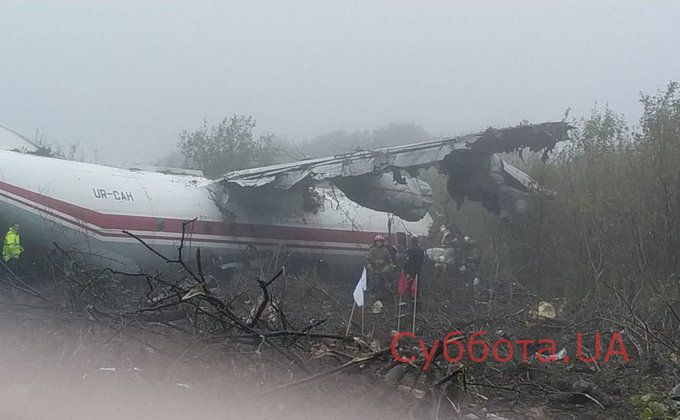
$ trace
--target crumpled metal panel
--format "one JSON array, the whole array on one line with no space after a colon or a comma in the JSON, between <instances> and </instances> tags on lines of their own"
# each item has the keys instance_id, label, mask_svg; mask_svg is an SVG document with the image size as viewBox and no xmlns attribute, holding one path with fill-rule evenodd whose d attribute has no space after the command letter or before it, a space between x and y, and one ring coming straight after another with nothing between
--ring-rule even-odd
<instances>
[{"instance_id":1,"label":"crumpled metal panel","mask_svg":"<svg viewBox=\"0 0 680 420\"><path fill-rule=\"evenodd\" d=\"M373 210L392 213L405 221L418 221L424 217L433 203L433 196L431 186L424 181L411 176L404 170L397 173L388 173L372 174L355 177L349 177L340 179L334 182L347 198L362 206Z\"/></svg>"},{"instance_id":2,"label":"crumpled metal panel","mask_svg":"<svg viewBox=\"0 0 680 420\"><path fill-rule=\"evenodd\" d=\"M245 188L258 188L266 185L280 190L286 190L303 181L331 181L343 177L354 177L367 174L385 172L396 169L413 170L433 166L444 160L451 153L464 150L481 155L489 155L528 147L532 150L550 150L557 142L568 139L567 133L572 127L562 122L549 122L535 125L524 125L502 129L489 129L482 133L381 149L374 151L362 151L336 156L232 172L223 175L216 181L225 186L234 185ZM512 167L508 172L521 183L529 185L518 169Z\"/></svg>"},{"instance_id":3,"label":"crumpled metal panel","mask_svg":"<svg viewBox=\"0 0 680 420\"><path fill-rule=\"evenodd\" d=\"M539 185L537 181L532 178L527 174L506 161L501 159L503 170L507 176L508 176L526 190L532 192L548 192L547 190Z\"/></svg>"},{"instance_id":4,"label":"crumpled metal panel","mask_svg":"<svg viewBox=\"0 0 680 420\"><path fill-rule=\"evenodd\" d=\"M249 178L237 180L236 179L235 183L242 187L257 187L267 185L274 182L276 180L276 176L264 176L259 178Z\"/></svg>"}]
</instances>

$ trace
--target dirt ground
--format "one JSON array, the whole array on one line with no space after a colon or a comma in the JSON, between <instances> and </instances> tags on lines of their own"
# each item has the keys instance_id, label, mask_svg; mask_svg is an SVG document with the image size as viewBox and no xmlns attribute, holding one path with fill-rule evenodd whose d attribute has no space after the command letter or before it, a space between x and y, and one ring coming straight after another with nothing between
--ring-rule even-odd
<instances>
[{"instance_id":1,"label":"dirt ground","mask_svg":"<svg viewBox=\"0 0 680 420\"><path fill-rule=\"evenodd\" d=\"M551 338L572 358L568 361L541 363L534 358L524 363L516 357L506 364L495 361L447 363L442 356L436 359L427 373L420 373L425 358L420 356L408 366L397 364L389 353L391 333L396 327L396 304L388 297L382 314L365 311L365 335L360 337L360 314L357 310L347 341L305 338L293 344L299 351L301 364L293 363L265 344L233 343L193 329L186 319L160 326L152 322L117 325L94 320L84 313L64 309L40 308L36 302L16 295L0 304L0 376L0 418L17 419L54 418L120 419L248 418L370 419L427 418L567 418L576 419L635 418L631 397L650 390L661 392L672 386L675 371L647 356L646 346L632 335L622 335L631 359L626 363L618 356L607 362L584 363L576 359L576 332L584 333L591 344L595 330L610 338L613 329L605 330L596 317L564 302L555 302L556 318L543 320L535 315L537 299L518 288L501 286L475 288L433 276L429 282L422 280L416 335L429 345L450 331L488 332L488 344L501 337L509 340ZM299 330L317 324L313 332L344 335L352 304L351 293L356 279L344 281L308 275L289 275L271 287L290 325ZM248 274L218 282L217 292L232 297L234 289L243 291L232 300L244 315L257 299L258 289ZM312 380L305 380L351 360L353 351L363 346L382 355L371 360ZM404 341L399 352L419 355L416 343ZM409 315L400 329L411 329ZM368 297L369 306L376 297Z\"/></svg>"},{"instance_id":2,"label":"dirt ground","mask_svg":"<svg viewBox=\"0 0 680 420\"><path fill-rule=\"evenodd\" d=\"M60 319L56 316L44 314L13 316L14 312L3 311L0 327L0 375L4 379L0 385L0 419L135 419L240 418L399 418L398 410L375 409L370 398L355 396L355 381L360 379L362 394L372 386L362 378L354 379L350 376L342 379L342 387L332 382L292 392L267 393L268 385L291 381L286 368L250 351L245 354L226 353L214 345L207 346L196 340L176 338L170 340L151 337L155 344L164 343L162 349L154 350L146 344L84 320Z\"/></svg>"}]
</instances>

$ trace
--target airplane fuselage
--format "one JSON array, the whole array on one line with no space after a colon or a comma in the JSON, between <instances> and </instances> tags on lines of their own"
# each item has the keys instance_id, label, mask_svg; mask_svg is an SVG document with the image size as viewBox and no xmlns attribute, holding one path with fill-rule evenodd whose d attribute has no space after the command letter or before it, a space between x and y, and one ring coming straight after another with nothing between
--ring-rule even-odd
<instances>
[{"instance_id":1,"label":"airplane fuselage","mask_svg":"<svg viewBox=\"0 0 680 420\"><path fill-rule=\"evenodd\" d=\"M349 200L335 186L319 185L315 190L318 205L308 212L302 204L303 198L291 192L261 203L242 203L236 198L231 198L226 212L215 204L215 184L207 178L117 168L0 150L0 216L6 226L19 222L27 253L31 251L30 244L50 245L53 241L63 248L105 266L143 267L160 263L160 259L124 231L132 233L168 257L176 257L184 229L184 254L188 259L198 247L206 259L218 263L241 260L257 253L271 252L327 261L331 263L362 262L374 235L388 232L388 214L367 209ZM404 234L427 235L431 220L428 216L417 222L406 222L394 217L391 231L403 240Z\"/></svg>"}]
</instances>

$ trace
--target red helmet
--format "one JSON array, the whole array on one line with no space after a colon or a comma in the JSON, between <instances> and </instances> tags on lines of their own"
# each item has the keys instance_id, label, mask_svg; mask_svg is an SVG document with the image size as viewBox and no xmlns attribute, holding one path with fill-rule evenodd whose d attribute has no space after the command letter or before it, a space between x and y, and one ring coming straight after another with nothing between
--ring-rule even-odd
<instances>
[{"instance_id":1,"label":"red helmet","mask_svg":"<svg viewBox=\"0 0 680 420\"><path fill-rule=\"evenodd\" d=\"M385 241L385 239L383 235L379 234L377 234L374 239L374 242L381 241Z\"/></svg>"}]
</instances>

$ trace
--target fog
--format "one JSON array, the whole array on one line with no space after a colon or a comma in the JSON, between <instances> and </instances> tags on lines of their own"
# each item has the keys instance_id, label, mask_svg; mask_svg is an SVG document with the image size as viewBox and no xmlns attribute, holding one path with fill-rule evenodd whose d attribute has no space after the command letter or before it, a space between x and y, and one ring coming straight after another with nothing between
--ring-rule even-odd
<instances>
[{"instance_id":1,"label":"fog","mask_svg":"<svg viewBox=\"0 0 680 420\"><path fill-rule=\"evenodd\" d=\"M48 141L62 144L79 143L89 155L95 150L105 162L151 161L175 148L180 130L198 127L204 118L213 123L233 113L254 115L259 129L300 141L338 129L367 129L394 121L412 121L439 136L528 121L559 120L569 106L573 115L585 115L596 104L609 104L634 122L640 111L636 99L640 91L652 93L679 74L680 56L674 53L680 43L680 4L673 2L626 1L562 2L519 1L490 4L486 2L303 2L259 1L111 2L95 1L65 2L3 1L0 7L0 121L32 138L37 129Z\"/></svg>"},{"instance_id":2,"label":"fog","mask_svg":"<svg viewBox=\"0 0 680 420\"><path fill-rule=\"evenodd\" d=\"M6 379L0 386L0 418L22 420L46 418L59 420L78 419L154 419L177 420L191 418L214 419L218 418L299 419L405 418L396 410L379 410L371 405L371 401L354 397L348 405L348 394L340 395L330 390L327 396L317 392L266 392L274 383L291 381L276 365L258 357L250 358L247 368L234 360L221 364L225 353L224 347L207 351L200 340L164 340L163 353L157 353L140 340L135 341L124 335L111 334L111 330L81 323L74 319L63 322L56 317L33 312L7 311L6 302L0 302L1 321L0 348L4 353L0 364L0 374ZM358 383L347 377L338 388L347 387L350 392Z\"/></svg>"}]
</instances>

